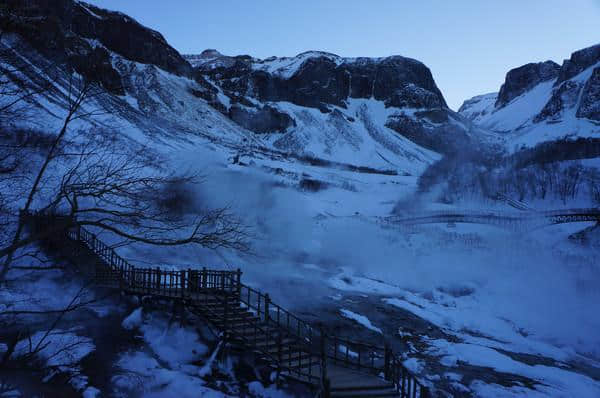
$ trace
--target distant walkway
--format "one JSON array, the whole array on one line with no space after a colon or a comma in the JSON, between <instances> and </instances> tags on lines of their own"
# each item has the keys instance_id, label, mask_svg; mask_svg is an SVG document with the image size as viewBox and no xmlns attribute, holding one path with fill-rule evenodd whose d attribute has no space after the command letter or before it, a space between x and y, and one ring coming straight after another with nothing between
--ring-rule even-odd
<instances>
[{"instance_id":1,"label":"distant walkway","mask_svg":"<svg viewBox=\"0 0 600 398\"><path fill-rule=\"evenodd\" d=\"M546 211L522 211L516 212L476 211L434 211L417 214L397 215L385 217L384 221L394 224L405 225L434 224L438 223L453 224L459 223L480 224L492 225L514 230L531 230L553 225L566 223L589 222L595 222L600 223L600 209L594 208L585 208L581 209L566 209Z\"/></svg>"},{"instance_id":2,"label":"distant walkway","mask_svg":"<svg viewBox=\"0 0 600 398\"><path fill-rule=\"evenodd\" d=\"M222 332L227 341L242 345L247 350L254 353L259 362L272 368L276 373L277 383L284 377L309 384L319 397L388 397L425 398L430 397L429 389L419 381L403 366L401 357L393 353L388 346L379 346L326 334L271 301L270 296L241 283L241 270L227 271L206 269L166 270L159 268L140 268L132 266L93 234L80 226L64 229L64 233L43 239L45 243L59 250L79 266L80 271L94 280L98 286L116 289L130 295L149 296L174 302L173 308L184 308L208 321ZM23 214L33 231L69 224L64 217L55 217L29 213Z\"/></svg>"}]
</instances>

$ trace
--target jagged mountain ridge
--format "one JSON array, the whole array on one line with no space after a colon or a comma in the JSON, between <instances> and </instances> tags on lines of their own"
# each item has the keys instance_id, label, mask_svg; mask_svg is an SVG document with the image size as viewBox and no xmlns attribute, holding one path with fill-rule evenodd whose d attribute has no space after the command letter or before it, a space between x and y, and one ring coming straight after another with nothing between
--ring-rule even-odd
<instances>
[{"instance_id":1,"label":"jagged mountain ridge","mask_svg":"<svg viewBox=\"0 0 600 398\"><path fill-rule=\"evenodd\" d=\"M156 134L212 134L211 129L221 136L242 136L248 141L256 141L275 150L302 156L320 157L329 160L418 174L448 148L455 148L478 137L470 121L449 110L428 68L418 61L403 57L345 59L331 54L313 51L296 57L259 60L248 56L226 57L214 52L204 54L202 62L189 58L195 67L169 45L161 35L123 14L105 10L80 1L64 0L32 0L25 3L9 0L3 29L24 41L28 58L38 62L43 58L54 64L67 65L80 74L98 78L113 96L109 101L111 112L144 131L148 130ZM211 114L211 121L202 120L204 114Z\"/></svg>"},{"instance_id":2,"label":"jagged mountain ridge","mask_svg":"<svg viewBox=\"0 0 600 398\"><path fill-rule=\"evenodd\" d=\"M506 142L510 148L531 147L543 142L570 137L600 138L600 43L593 46L574 52L569 59L564 60L561 66L551 61L527 64L509 71L499 92L474 97L464 102L458 112L483 128L506 134Z\"/></svg>"},{"instance_id":3,"label":"jagged mountain ridge","mask_svg":"<svg viewBox=\"0 0 600 398\"><path fill-rule=\"evenodd\" d=\"M482 134L467 120L449 109L428 68L417 60L399 56L376 58L346 58L326 52L310 51L291 57L273 57L258 59L247 55L226 56L211 48L198 55L185 55L195 70L217 88L216 107L236 122L257 133L284 133L281 137L273 138L274 144L283 150L295 151L314 150L314 140L325 142L325 148L319 152L326 155L334 150L328 143L335 133L331 132L325 136L308 131L317 128L315 124L334 125L334 130L355 131L342 137L342 143L353 145L343 137L366 135L357 130L365 130L388 151L399 154L393 143L401 136L423 147L442 153L453 151L467 143L473 145ZM313 120L312 127L306 125L307 118ZM371 121L363 121L368 113ZM375 123L372 115L380 115ZM370 108L365 112L360 110Z\"/></svg>"}]
</instances>

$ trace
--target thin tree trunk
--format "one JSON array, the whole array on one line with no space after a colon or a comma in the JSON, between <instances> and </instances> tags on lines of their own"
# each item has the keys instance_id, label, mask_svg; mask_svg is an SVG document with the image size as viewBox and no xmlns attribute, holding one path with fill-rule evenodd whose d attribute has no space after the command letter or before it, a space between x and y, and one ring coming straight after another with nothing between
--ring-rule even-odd
<instances>
[{"instance_id":1,"label":"thin tree trunk","mask_svg":"<svg viewBox=\"0 0 600 398\"><path fill-rule=\"evenodd\" d=\"M79 97L70 110L64 121L63 125L58 135L54 141L38 173L31 189L28 195L26 203L23 209L25 212L29 211L35 195L38 190L39 185L44 175L49 164L54 157L55 152L67 132L68 126L74 114L81 102ZM14 256L15 250L11 250L7 253L0 272L0 284L4 281L9 269ZM24 223L19 219L16 231L10 247L17 247L24 229Z\"/></svg>"}]
</instances>

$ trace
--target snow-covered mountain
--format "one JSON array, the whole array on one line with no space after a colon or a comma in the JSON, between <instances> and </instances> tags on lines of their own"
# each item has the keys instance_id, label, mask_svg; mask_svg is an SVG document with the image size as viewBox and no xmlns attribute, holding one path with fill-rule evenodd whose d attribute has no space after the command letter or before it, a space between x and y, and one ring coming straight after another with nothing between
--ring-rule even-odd
<instances>
[{"instance_id":1,"label":"snow-covered mountain","mask_svg":"<svg viewBox=\"0 0 600 398\"><path fill-rule=\"evenodd\" d=\"M397 158L419 162L426 160L414 144L442 153L453 150L468 142L477 141L482 133L473 134L473 127L469 121L449 109L428 68L417 60L398 56L379 58L346 58L333 54L316 51L305 52L294 57L274 57L259 59L248 56L226 56L211 48L198 55L185 55L186 59L194 66L197 73L214 85L216 107L239 124L255 132L272 134L268 139L276 148L297 153L307 153L331 159L340 158L366 157L365 161L396 168Z\"/></svg>"},{"instance_id":2,"label":"snow-covered mountain","mask_svg":"<svg viewBox=\"0 0 600 398\"><path fill-rule=\"evenodd\" d=\"M437 191L455 183L466 195L472 191L464 174L454 174L428 194L416 194L418 177L444 156L462 167L467 153L486 148L492 142L511 142L530 137L545 139L538 131L559 126L549 139L566 135L564 126L581 126L577 134L592 136L598 127L598 54L594 46L558 68L550 62L511 73L499 94L489 94L467 101L458 114L449 109L428 68L417 60L398 56L382 58L346 58L315 50L292 57L254 58L250 56L227 56L210 49L198 55L180 55L161 35L125 15L73 0L7 0L1 9L2 66L26 65L9 77L15 86L52 87L30 97L33 117L2 120L2 133L24 127L55 134L64 118L69 79L58 73L67 65L76 74L100 80L107 92L84 103L84 109L102 108L102 114L74 121L70 132L118 131L126 146L131 140L143 144L149 155L159 154L165 170L189 170L207 179L188 191L198 208L228 206L257 234L252 243L258 257L186 247L156 249L143 245L118 246L118 252L140 266L243 268L244 280L311 321L329 323L351 336L371 338L379 345L382 333L399 344L405 365L442 396L564 396L575 390L579 396L597 396L599 359L597 248L583 248L567 239L579 227L567 225L525 236L477 225L439 225L403 228L388 221L387 216L398 206L405 212L460 209L458 204L435 202ZM123 325L132 324L148 345L131 347L94 340L98 351L108 350L113 357L100 356L108 376L105 381L90 376L89 385L102 388L102 394L125 396L136 388L152 396L197 396L219 386L208 385L198 365L208 356L206 347L190 354L197 335L195 328L178 328L155 312L136 310ZM45 281L17 286L37 294L36 303L79 282L61 275L56 286ZM574 83L580 89L575 105L566 94ZM93 336L100 327L90 322L90 327L77 333ZM218 391L235 396L241 392L221 385ZM475 206L506 206L489 200ZM118 326L110 315L102 325ZM95 376L95 365L82 371ZM547 106L555 96L560 107ZM512 187L514 179L501 182Z\"/></svg>"},{"instance_id":3,"label":"snow-covered mountain","mask_svg":"<svg viewBox=\"0 0 600 398\"><path fill-rule=\"evenodd\" d=\"M551 61L532 63L513 69L507 73L505 81L499 92L477 96L464 102L458 112L483 128L506 134L506 141L509 148L532 147L540 143L568 137L587 137L600 138L600 44L574 52L561 66Z\"/></svg>"},{"instance_id":4,"label":"snow-covered mountain","mask_svg":"<svg viewBox=\"0 0 600 398\"><path fill-rule=\"evenodd\" d=\"M82 2L38 0L26 3L8 2L28 16L16 18L5 29L24 40L20 55L34 63L67 64L80 74L100 79L111 95L109 102L112 114L155 135L177 135L184 140L187 134L215 136L224 139L252 142L278 152L418 175L444 152L479 139L471 122L449 109L428 68L417 60L398 56L383 58L345 58L321 52L310 52L289 58L271 58L260 60L247 56L227 57L211 49L197 56L183 57L167 43L160 33L144 27L126 15L101 9Z\"/></svg>"}]
</instances>

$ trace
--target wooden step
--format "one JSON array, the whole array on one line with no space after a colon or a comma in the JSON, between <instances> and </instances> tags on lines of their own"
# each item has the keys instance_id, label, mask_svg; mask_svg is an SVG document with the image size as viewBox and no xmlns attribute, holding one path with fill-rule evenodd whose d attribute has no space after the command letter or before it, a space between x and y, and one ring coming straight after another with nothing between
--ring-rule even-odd
<instances>
[{"instance_id":1,"label":"wooden step","mask_svg":"<svg viewBox=\"0 0 600 398\"><path fill-rule=\"evenodd\" d=\"M239 327L234 327L233 329L235 333L243 336L252 336L256 333L257 336L266 335L268 330L269 335L277 335L280 331L277 329L272 327L268 327L264 324L259 323L255 330L254 326L250 327L241 326Z\"/></svg>"},{"instance_id":2,"label":"wooden step","mask_svg":"<svg viewBox=\"0 0 600 398\"><path fill-rule=\"evenodd\" d=\"M202 298L194 297L193 295L190 297L195 305L199 306L220 307L224 307L225 303L225 298L221 299L215 299L213 298L206 300ZM227 301L228 305L231 307L241 308L239 300L232 298L228 298Z\"/></svg>"},{"instance_id":3,"label":"wooden step","mask_svg":"<svg viewBox=\"0 0 600 398\"><path fill-rule=\"evenodd\" d=\"M294 352L289 355L283 355L282 353L281 359L282 357L282 361L290 361L299 360L297 359L301 357L302 361L308 361L308 359L312 356L309 354L304 352L300 352L296 351L297 352ZM277 356L276 354L275 357Z\"/></svg>"},{"instance_id":4,"label":"wooden step","mask_svg":"<svg viewBox=\"0 0 600 398\"><path fill-rule=\"evenodd\" d=\"M222 305L206 305L202 304L194 303L194 306L199 309L222 314L224 313L224 306ZM236 305L232 304L227 308L227 313L251 313Z\"/></svg>"},{"instance_id":5,"label":"wooden step","mask_svg":"<svg viewBox=\"0 0 600 398\"><path fill-rule=\"evenodd\" d=\"M282 361L294 361L300 358L304 361L308 361L308 359L316 356L313 354L311 354L305 351L301 351L295 348L286 347L282 347L281 352L278 352L278 346L272 346L266 351L263 352L274 358L280 357Z\"/></svg>"},{"instance_id":6,"label":"wooden step","mask_svg":"<svg viewBox=\"0 0 600 398\"><path fill-rule=\"evenodd\" d=\"M338 381L330 377L331 383L331 391L342 392L371 390L392 389L394 388L394 384L390 382L380 378L374 375L364 374L360 374L358 375L354 374L354 378L352 383L340 384L336 382Z\"/></svg>"},{"instance_id":7,"label":"wooden step","mask_svg":"<svg viewBox=\"0 0 600 398\"><path fill-rule=\"evenodd\" d=\"M336 367L330 370L328 368L328 375L331 385L331 391L342 392L346 392L370 390L383 390L394 389L394 384L373 374L364 373L353 370Z\"/></svg>"},{"instance_id":8,"label":"wooden step","mask_svg":"<svg viewBox=\"0 0 600 398\"><path fill-rule=\"evenodd\" d=\"M252 314L246 313L236 313L230 314L228 313L225 319L222 314L218 314L220 315L220 321L224 321L226 319L228 323L229 322L236 321L242 321L247 320L256 319Z\"/></svg>"},{"instance_id":9,"label":"wooden step","mask_svg":"<svg viewBox=\"0 0 600 398\"><path fill-rule=\"evenodd\" d=\"M276 332L271 332L267 337L267 334L259 331L256 335L252 334L240 335L235 330L231 330L231 334L243 340L252 345L256 344L263 348L266 344L266 342L273 342L277 345L277 336ZM268 344L271 345L271 343Z\"/></svg>"},{"instance_id":10,"label":"wooden step","mask_svg":"<svg viewBox=\"0 0 600 398\"><path fill-rule=\"evenodd\" d=\"M223 311L225 307L224 303L211 303L207 304L200 302L194 304L199 307L208 308L220 311L222 312ZM230 302L227 309L229 311L235 310L235 311L252 313L248 311L247 310L247 309L240 307L238 303Z\"/></svg>"},{"instance_id":11,"label":"wooden step","mask_svg":"<svg viewBox=\"0 0 600 398\"><path fill-rule=\"evenodd\" d=\"M222 309L218 309L218 310L207 311L208 313L216 315L220 320L224 320L225 315L227 320L248 319L256 319L252 313L236 311L227 311L227 313L223 313Z\"/></svg>"},{"instance_id":12,"label":"wooden step","mask_svg":"<svg viewBox=\"0 0 600 398\"><path fill-rule=\"evenodd\" d=\"M281 361L282 366L287 368L294 369L304 369L308 368L312 366L320 366L320 359L316 357L308 357L305 359L300 360L302 361L294 360L290 361L284 360Z\"/></svg>"},{"instance_id":13,"label":"wooden step","mask_svg":"<svg viewBox=\"0 0 600 398\"><path fill-rule=\"evenodd\" d=\"M279 351L278 350L279 342L275 339L271 339L267 340L265 339L261 339L263 340L257 342L256 347L263 350L267 348L275 348L275 352ZM288 347L289 344L294 343L295 343L295 340L286 338L281 340L281 352L282 350L282 353L284 348Z\"/></svg>"},{"instance_id":14,"label":"wooden step","mask_svg":"<svg viewBox=\"0 0 600 398\"><path fill-rule=\"evenodd\" d=\"M244 317L232 320L228 319L227 322L228 327L232 328L241 325L252 325L252 323L259 318ZM218 319L213 319L212 322L217 325L219 326L223 326L225 321L221 318Z\"/></svg>"},{"instance_id":15,"label":"wooden step","mask_svg":"<svg viewBox=\"0 0 600 398\"><path fill-rule=\"evenodd\" d=\"M393 387L388 389L369 389L349 391L331 391L330 396L333 398L367 398L390 397L400 397L400 395Z\"/></svg>"}]
</instances>

